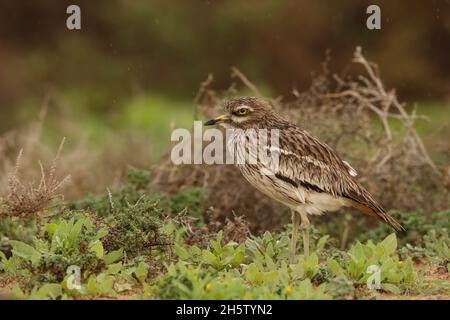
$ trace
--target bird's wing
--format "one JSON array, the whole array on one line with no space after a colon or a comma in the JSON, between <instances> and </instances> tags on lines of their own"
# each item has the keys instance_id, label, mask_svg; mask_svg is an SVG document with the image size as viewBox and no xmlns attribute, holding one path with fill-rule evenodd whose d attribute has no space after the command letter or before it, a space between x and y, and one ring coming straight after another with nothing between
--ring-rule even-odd
<instances>
[{"instance_id":1,"label":"bird's wing","mask_svg":"<svg viewBox=\"0 0 450 320\"><path fill-rule=\"evenodd\" d=\"M387 223L397 230L403 230L403 228L395 219L388 215L382 206L373 198L371 194L354 179L357 173L347 162L342 160L329 146L321 142L307 132L296 127L291 127L280 131L279 148L279 162L276 177L285 181L293 183L295 185L300 185L310 190L318 192L325 192L336 196L340 196L348 199L348 204Z\"/></svg>"}]
</instances>

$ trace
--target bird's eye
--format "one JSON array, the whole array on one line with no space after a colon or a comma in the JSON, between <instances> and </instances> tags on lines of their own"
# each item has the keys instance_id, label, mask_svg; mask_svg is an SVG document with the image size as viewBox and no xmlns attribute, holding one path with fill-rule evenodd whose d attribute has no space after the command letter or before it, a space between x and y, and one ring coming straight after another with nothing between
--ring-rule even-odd
<instances>
[{"instance_id":1,"label":"bird's eye","mask_svg":"<svg viewBox=\"0 0 450 320\"><path fill-rule=\"evenodd\" d=\"M245 108L241 108L235 111L236 116L237 115L240 116L244 116L248 114L249 113L249 109Z\"/></svg>"}]
</instances>

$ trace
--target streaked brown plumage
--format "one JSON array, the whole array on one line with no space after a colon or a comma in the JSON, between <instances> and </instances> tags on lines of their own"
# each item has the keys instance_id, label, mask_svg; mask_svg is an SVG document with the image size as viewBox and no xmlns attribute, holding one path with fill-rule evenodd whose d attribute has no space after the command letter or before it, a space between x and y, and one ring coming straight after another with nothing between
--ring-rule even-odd
<instances>
[{"instance_id":1,"label":"streaked brown plumage","mask_svg":"<svg viewBox=\"0 0 450 320\"><path fill-rule=\"evenodd\" d=\"M305 255L309 254L309 225L308 214L321 214L326 211L334 211L343 206L351 206L388 224L398 231L404 230L402 226L394 219L386 211L373 197L366 189L355 180L356 172L348 163L340 158L333 149L310 134L279 116L265 100L252 97L243 97L229 100L224 106L225 115L204 123L208 125L219 123L228 128L248 130L246 129L279 129L279 148L269 150L278 153L279 159L279 168L273 175L261 175L261 163L251 164L246 163L237 165L246 179L260 191L291 208L293 221L293 232L291 246L291 262L294 258L297 228L301 219L304 242Z\"/></svg>"}]
</instances>

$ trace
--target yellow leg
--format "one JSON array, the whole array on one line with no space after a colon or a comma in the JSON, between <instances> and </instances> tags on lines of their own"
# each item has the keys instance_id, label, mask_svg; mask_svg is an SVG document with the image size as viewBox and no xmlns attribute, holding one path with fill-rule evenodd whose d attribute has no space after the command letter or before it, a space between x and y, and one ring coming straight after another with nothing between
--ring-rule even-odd
<instances>
[{"instance_id":1,"label":"yellow leg","mask_svg":"<svg viewBox=\"0 0 450 320\"><path fill-rule=\"evenodd\" d=\"M296 211L292 211L292 231L291 235L290 254L290 262L291 264L295 263L296 251L297 234L300 223L300 216Z\"/></svg>"},{"instance_id":2,"label":"yellow leg","mask_svg":"<svg viewBox=\"0 0 450 320\"><path fill-rule=\"evenodd\" d=\"M309 257L309 235L310 223L306 213L302 212L300 212L301 220L301 226L303 239L304 253L305 258Z\"/></svg>"}]
</instances>

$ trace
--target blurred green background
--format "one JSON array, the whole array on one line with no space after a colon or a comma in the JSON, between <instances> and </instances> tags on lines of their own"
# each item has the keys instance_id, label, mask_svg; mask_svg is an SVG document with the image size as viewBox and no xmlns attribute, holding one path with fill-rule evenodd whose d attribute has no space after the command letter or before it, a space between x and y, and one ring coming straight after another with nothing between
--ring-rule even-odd
<instances>
[{"instance_id":1,"label":"blurred green background","mask_svg":"<svg viewBox=\"0 0 450 320\"><path fill-rule=\"evenodd\" d=\"M424 1L320 1L238 0L204 1L196 0L146 1L142 0L56 1L32 0L12 1L0 0L0 134L36 118L44 101L49 102L45 139L58 141L62 135L73 137L80 133L93 143L101 143L108 133L140 131L153 140L152 157L157 157L168 144L171 126L189 126L192 119L192 101L200 84L211 71L214 75L213 88L224 89L230 85L230 66L236 66L268 95L282 96L289 101L293 87L301 92L309 86L312 71L319 71L327 49L331 51L331 67L336 71L345 70L357 45L362 46L369 59L378 63L387 88L396 88L400 99L419 106L419 112L431 116L432 122L420 124L420 132L425 135L448 124L450 116L450 2L442 0ZM82 30L72 31L66 28L66 8L70 3L81 6ZM366 7L375 3L381 7L382 30L369 31L366 27Z\"/></svg>"}]
</instances>

